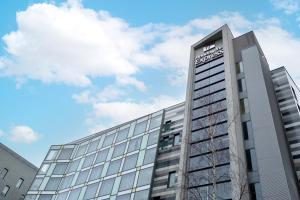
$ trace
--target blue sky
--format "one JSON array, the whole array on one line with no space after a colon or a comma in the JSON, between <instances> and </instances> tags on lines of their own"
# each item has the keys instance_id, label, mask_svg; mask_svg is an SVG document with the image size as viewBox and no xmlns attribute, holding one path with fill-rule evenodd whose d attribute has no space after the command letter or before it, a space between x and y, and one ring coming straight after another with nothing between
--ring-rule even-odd
<instances>
[{"instance_id":1,"label":"blue sky","mask_svg":"<svg viewBox=\"0 0 300 200\"><path fill-rule=\"evenodd\" d=\"M146 1L86 0L52 1L32 0L28 1L11 0L0 2L0 89L1 93L0 108L0 141L5 144L36 165L40 165L50 145L70 142L76 139L184 100L189 52L189 46L223 24L228 23L234 35L237 36L250 30L254 30L272 68L285 65L298 84L300 81L300 63L298 50L300 49L300 9L298 0L284 0L222 1L216 0L206 1L192 0L188 1L158 0Z\"/></svg>"}]
</instances>

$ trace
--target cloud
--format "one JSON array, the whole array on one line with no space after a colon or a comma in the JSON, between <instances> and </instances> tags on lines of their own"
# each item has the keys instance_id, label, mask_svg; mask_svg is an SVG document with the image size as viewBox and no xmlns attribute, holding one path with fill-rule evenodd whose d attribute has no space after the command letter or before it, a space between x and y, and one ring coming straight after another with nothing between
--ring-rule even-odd
<instances>
[{"instance_id":1,"label":"cloud","mask_svg":"<svg viewBox=\"0 0 300 200\"><path fill-rule=\"evenodd\" d=\"M12 141L20 143L25 143L30 144L38 140L40 136L39 135L38 133L34 131L28 126L20 125L22 126L14 126L11 130L9 138Z\"/></svg>"},{"instance_id":2,"label":"cloud","mask_svg":"<svg viewBox=\"0 0 300 200\"><path fill-rule=\"evenodd\" d=\"M1 130L0 131L0 137L4 136L5 134L5 132Z\"/></svg>"},{"instance_id":3,"label":"cloud","mask_svg":"<svg viewBox=\"0 0 300 200\"><path fill-rule=\"evenodd\" d=\"M298 0L271 0L271 4L275 7L275 9L284 11L284 13L288 14L292 14L298 11L299 9L299 4Z\"/></svg>"}]
</instances>

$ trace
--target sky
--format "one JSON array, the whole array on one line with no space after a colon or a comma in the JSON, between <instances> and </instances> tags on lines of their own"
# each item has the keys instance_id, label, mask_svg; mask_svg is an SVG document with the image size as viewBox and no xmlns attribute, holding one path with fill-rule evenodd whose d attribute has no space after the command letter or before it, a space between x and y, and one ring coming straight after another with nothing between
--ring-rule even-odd
<instances>
[{"instance_id":1,"label":"sky","mask_svg":"<svg viewBox=\"0 0 300 200\"><path fill-rule=\"evenodd\" d=\"M190 46L227 22L235 37L252 30L255 32L268 61L271 69L282 66L286 67L298 85L300 82L300 61L299 57L300 43L300 0L254 0L250 1L238 0L212 0L208 1L198 0L153 0L149 1L131 0L124 1L110 0L71 0L67 1L21 0L5 0L0 2L0 124L0 141L37 166L41 164L50 146L54 144L63 144L177 103L184 101Z\"/></svg>"}]
</instances>

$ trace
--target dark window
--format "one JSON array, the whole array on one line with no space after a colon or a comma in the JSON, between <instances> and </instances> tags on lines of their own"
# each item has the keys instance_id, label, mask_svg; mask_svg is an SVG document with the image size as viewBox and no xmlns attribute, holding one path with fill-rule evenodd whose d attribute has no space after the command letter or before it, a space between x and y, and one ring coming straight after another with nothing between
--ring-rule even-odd
<instances>
[{"instance_id":1,"label":"dark window","mask_svg":"<svg viewBox=\"0 0 300 200\"><path fill-rule=\"evenodd\" d=\"M3 168L0 174L0 178L4 179L6 176L8 172L8 169L4 168L4 170Z\"/></svg>"},{"instance_id":2,"label":"dark window","mask_svg":"<svg viewBox=\"0 0 300 200\"><path fill-rule=\"evenodd\" d=\"M237 63L236 64L236 73L238 74L243 72L244 71L243 67L243 63L241 62Z\"/></svg>"},{"instance_id":3,"label":"dark window","mask_svg":"<svg viewBox=\"0 0 300 200\"><path fill-rule=\"evenodd\" d=\"M21 186L24 181L25 180L21 178L17 181L16 186L16 188L20 188Z\"/></svg>"},{"instance_id":4,"label":"dark window","mask_svg":"<svg viewBox=\"0 0 300 200\"><path fill-rule=\"evenodd\" d=\"M249 131L250 122L242 122L242 126L243 130L244 140L248 140L249 138L249 133L248 129Z\"/></svg>"},{"instance_id":5,"label":"dark window","mask_svg":"<svg viewBox=\"0 0 300 200\"><path fill-rule=\"evenodd\" d=\"M246 90L246 86L245 79L239 79L238 82L238 88L239 92L247 91Z\"/></svg>"},{"instance_id":6,"label":"dark window","mask_svg":"<svg viewBox=\"0 0 300 200\"><path fill-rule=\"evenodd\" d=\"M252 171L253 170L251 158L251 150L247 149L249 150L246 150L246 157L247 167L248 171Z\"/></svg>"},{"instance_id":7,"label":"dark window","mask_svg":"<svg viewBox=\"0 0 300 200\"><path fill-rule=\"evenodd\" d=\"M245 99L241 99L240 102L240 108L241 114L249 113L249 109L248 100L247 98L243 98Z\"/></svg>"},{"instance_id":8,"label":"dark window","mask_svg":"<svg viewBox=\"0 0 300 200\"><path fill-rule=\"evenodd\" d=\"M172 187L176 186L177 180L177 175L175 171L174 172L170 172L169 174L168 181L168 187Z\"/></svg>"},{"instance_id":9,"label":"dark window","mask_svg":"<svg viewBox=\"0 0 300 200\"><path fill-rule=\"evenodd\" d=\"M249 188L250 196L251 200L256 200L257 198L256 197L256 193L255 184L249 184Z\"/></svg>"},{"instance_id":10,"label":"dark window","mask_svg":"<svg viewBox=\"0 0 300 200\"><path fill-rule=\"evenodd\" d=\"M160 146L162 149L166 148L169 144L169 138L167 135L165 138L164 136L161 142L160 141Z\"/></svg>"}]
</instances>

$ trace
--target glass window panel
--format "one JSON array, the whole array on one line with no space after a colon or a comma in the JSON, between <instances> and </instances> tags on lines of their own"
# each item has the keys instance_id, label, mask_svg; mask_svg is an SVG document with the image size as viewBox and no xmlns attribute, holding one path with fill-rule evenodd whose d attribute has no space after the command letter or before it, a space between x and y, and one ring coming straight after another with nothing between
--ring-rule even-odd
<instances>
[{"instance_id":1,"label":"glass window panel","mask_svg":"<svg viewBox=\"0 0 300 200\"><path fill-rule=\"evenodd\" d=\"M46 174L48 170L50 165L48 164L43 164L40 169L38 173L39 174Z\"/></svg>"},{"instance_id":2,"label":"glass window panel","mask_svg":"<svg viewBox=\"0 0 300 200\"><path fill-rule=\"evenodd\" d=\"M146 131L147 123L148 121L147 120L142 122L141 122L137 124L136 125L134 131L134 133L132 134L136 135L140 134Z\"/></svg>"},{"instance_id":3,"label":"glass window panel","mask_svg":"<svg viewBox=\"0 0 300 200\"><path fill-rule=\"evenodd\" d=\"M242 99L240 101L240 106L241 114L249 113L249 108L248 99L246 98Z\"/></svg>"},{"instance_id":4,"label":"glass window panel","mask_svg":"<svg viewBox=\"0 0 300 200\"><path fill-rule=\"evenodd\" d=\"M10 189L10 188L7 184L3 189L1 193L1 195L6 196Z\"/></svg>"},{"instance_id":5,"label":"glass window panel","mask_svg":"<svg viewBox=\"0 0 300 200\"><path fill-rule=\"evenodd\" d=\"M46 160L54 160L55 159L58 152L58 150L50 150L46 158Z\"/></svg>"},{"instance_id":6,"label":"glass window panel","mask_svg":"<svg viewBox=\"0 0 300 200\"><path fill-rule=\"evenodd\" d=\"M103 143L102 147L104 147L108 146L112 144L115 136L115 134L109 134L111 135L106 135Z\"/></svg>"},{"instance_id":7,"label":"glass window panel","mask_svg":"<svg viewBox=\"0 0 300 200\"><path fill-rule=\"evenodd\" d=\"M142 164L147 165L145 164L153 163L155 159L156 155L156 148L151 148L153 149L147 149L145 154L144 163Z\"/></svg>"},{"instance_id":8,"label":"glass window panel","mask_svg":"<svg viewBox=\"0 0 300 200\"><path fill-rule=\"evenodd\" d=\"M79 174L77 179L76 182L77 185L81 184L85 182L88 176L90 170L84 170L86 171L81 171Z\"/></svg>"},{"instance_id":9,"label":"glass window panel","mask_svg":"<svg viewBox=\"0 0 300 200\"><path fill-rule=\"evenodd\" d=\"M97 148L100 140L98 139L94 141L89 144L88 151L87 152L89 153L95 151Z\"/></svg>"},{"instance_id":10,"label":"glass window panel","mask_svg":"<svg viewBox=\"0 0 300 200\"><path fill-rule=\"evenodd\" d=\"M20 188L22 184L24 181L25 180L21 178L19 179L18 180L16 184L16 188Z\"/></svg>"},{"instance_id":11,"label":"glass window panel","mask_svg":"<svg viewBox=\"0 0 300 200\"><path fill-rule=\"evenodd\" d=\"M130 200L131 194L124 194L126 195L121 195L116 197L116 200Z\"/></svg>"},{"instance_id":12,"label":"glass window panel","mask_svg":"<svg viewBox=\"0 0 300 200\"><path fill-rule=\"evenodd\" d=\"M102 171L103 167L103 165L99 165L101 166L97 166L92 169L91 174L89 178L89 181L95 180L100 178L101 176Z\"/></svg>"},{"instance_id":13,"label":"glass window panel","mask_svg":"<svg viewBox=\"0 0 300 200\"><path fill-rule=\"evenodd\" d=\"M36 178L32 184L30 190L38 190L38 189L40 186L43 180L43 178Z\"/></svg>"},{"instance_id":14,"label":"glass window panel","mask_svg":"<svg viewBox=\"0 0 300 200\"><path fill-rule=\"evenodd\" d=\"M211 152L213 148L214 149L217 150L229 147L229 139L227 135L218 138L214 138L213 143L211 140L198 143L194 144L191 145L191 155L193 156L199 154L208 153L206 152Z\"/></svg>"},{"instance_id":15,"label":"glass window panel","mask_svg":"<svg viewBox=\"0 0 300 200\"><path fill-rule=\"evenodd\" d=\"M81 190L81 188L77 188L77 189L71 191L70 195L69 196L68 200L77 200L80 194Z\"/></svg>"},{"instance_id":16,"label":"glass window panel","mask_svg":"<svg viewBox=\"0 0 300 200\"><path fill-rule=\"evenodd\" d=\"M143 191L136 192L134 198L134 200L148 200L149 192L149 190L141 190Z\"/></svg>"},{"instance_id":17,"label":"glass window panel","mask_svg":"<svg viewBox=\"0 0 300 200\"><path fill-rule=\"evenodd\" d=\"M161 126L162 116L160 115L152 118L151 117L150 125L150 129L149 127L150 130L157 127Z\"/></svg>"},{"instance_id":18,"label":"glass window panel","mask_svg":"<svg viewBox=\"0 0 300 200\"><path fill-rule=\"evenodd\" d=\"M173 146L180 145L180 134L176 134L175 133L174 138Z\"/></svg>"},{"instance_id":19,"label":"glass window panel","mask_svg":"<svg viewBox=\"0 0 300 200\"><path fill-rule=\"evenodd\" d=\"M123 154L125 150L126 146L127 143L125 142L121 144L115 146L113 154L113 158L116 157L117 157Z\"/></svg>"},{"instance_id":20,"label":"glass window panel","mask_svg":"<svg viewBox=\"0 0 300 200\"><path fill-rule=\"evenodd\" d=\"M113 178L111 179L105 180L103 181L99 192L99 196L102 196L107 195L111 193L114 182L115 179Z\"/></svg>"},{"instance_id":21,"label":"glass window panel","mask_svg":"<svg viewBox=\"0 0 300 200\"><path fill-rule=\"evenodd\" d=\"M129 146L128 148L128 152L130 152L140 149L141 141L142 141L142 137L140 137L130 140Z\"/></svg>"},{"instance_id":22,"label":"glass window panel","mask_svg":"<svg viewBox=\"0 0 300 200\"><path fill-rule=\"evenodd\" d=\"M93 183L95 184L88 185L84 196L84 200L94 198L96 195L97 190L99 183Z\"/></svg>"},{"instance_id":23,"label":"glass window panel","mask_svg":"<svg viewBox=\"0 0 300 200\"><path fill-rule=\"evenodd\" d=\"M26 196L25 200L35 200L36 199L36 195L26 195Z\"/></svg>"},{"instance_id":24,"label":"glass window panel","mask_svg":"<svg viewBox=\"0 0 300 200\"><path fill-rule=\"evenodd\" d=\"M66 200L69 192L68 190L67 192L59 193L57 196L56 200Z\"/></svg>"},{"instance_id":25,"label":"glass window panel","mask_svg":"<svg viewBox=\"0 0 300 200\"><path fill-rule=\"evenodd\" d=\"M96 155L96 153L95 153L93 154L92 154L88 156L86 156L82 166L82 168L84 168L92 165L95 157Z\"/></svg>"},{"instance_id":26,"label":"glass window panel","mask_svg":"<svg viewBox=\"0 0 300 200\"><path fill-rule=\"evenodd\" d=\"M154 167L149 167L151 168L142 169L139 174L137 185L138 187L141 186L147 185L151 183L153 168Z\"/></svg>"},{"instance_id":27,"label":"glass window panel","mask_svg":"<svg viewBox=\"0 0 300 200\"><path fill-rule=\"evenodd\" d=\"M65 176L63 179L61 184L60 185L60 189L64 189L70 187L71 184L74 176L74 173L73 175Z\"/></svg>"},{"instance_id":28,"label":"glass window panel","mask_svg":"<svg viewBox=\"0 0 300 200\"><path fill-rule=\"evenodd\" d=\"M79 147L76 153L76 157L82 156L86 151L87 147L87 143L86 145L79 146Z\"/></svg>"},{"instance_id":29,"label":"glass window panel","mask_svg":"<svg viewBox=\"0 0 300 200\"><path fill-rule=\"evenodd\" d=\"M107 176L110 175L117 173L119 172L117 171L119 171L122 159L117 159L119 160L111 161L109 167L108 166Z\"/></svg>"},{"instance_id":30,"label":"glass window panel","mask_svg":"<svg viewBox=\"0 0 300 200\"><path fill-rule=\"evenodd\" d=\"M50 190L52 191L57 190L62 178L58 177L51 177L48 182L46 186L45 190Z\"/></svg>"},{"instance_id":31,"label":"glass window panel","mask_svg":"<svg viewBox=\"0 0 300 200\"><path fill-rule=\"evenodd\" d=\"M109 150L110 149L104 149L106 150L99 151L99 153L98 153L96 158L95 165L97 163L104 162L106 160Z\"/></svg>"},{"instance_id":32,"label":"glass window panel","mask_svg":"<svg viewBox=\"0 0 300 200\"><path fill-rule=\"evenodd\" d=\"M134 154L126 157L123 165L123 171L125 171L136 167L136 163L138 158L138 153L136 154Z\"/></svg>"},{"instance_id":33,"label":"glass window panel","mask_svg":"<svg viewBox=\"0 0 300 200\"><path fill-rule=\"evenodd\" d=\"M120 183L119 190L120 191L131 189L133 186L135 178L135 174L137 173L133 172L128 174L123 175Z\"/></svg>"},{"instance_id":34,"label":"glass window panel","mask_svg":"<svg viewBox=\"0 0 300 200\"><path fill-rule=\"evenodd\" d=\"M116 140L116 142L119 142L126 139L128 135L129 131L129 128L125 128L127 129L119 130Z\"/></svg>"},{"instance_id":35,"label":"glass window panel","mask_svg":"<svg viewBox=\"0 0 300 200\"><path fill-rule=\"evenodd\" d=\"M51 200L53 195L40 195L38 199L39 200Z\"/></svg>"},{"instance_id":36,"label":"glass window panel","mask_svg":"<svg viewBox=\"0 0 300 200\"><path fill-rule=\"evenodd\" d=\"M172 187L176 186L177 182L177 173L175 172L171 172L169 173L168 182L168 187Z\"/></svg>"},{"instance_id":37,"label":"glass window panel","mask_svg":"<svg viewBox=\"0 0 300 200\"><path fill-rule=\"evenodd\" d=\"M72 172L76 171L78 167L81 160L82 159L77 159L79 160L76 160L70 163L69 166L68 171L69 173Z\"/></svg>"},{"instance_id":38,"label":"glass window panel","mask_svg":"<svg viewBox=\"0 0 300 200\"><path fill-rule=\"evenodd\" d=\"M73 148L65 148L64 150L63 148L58 158L59 159L61 160L70 159L73 151Z\"/></svg>"},{"instance_id":39,"label":"glass window panel","mask_svg":"<svg viewBox=\"0 0 300 200\"><path fill-rule=\"evenodd\" d=\"M68 165L68 163L56 163L56 165L52 173L52 174L56 175L60 175L64 174L65 171Z\"/></svg>"},{"instance_id":40,"label":"glass window panel","mask_svg":"<svg viewBox=\"0 0 300 200\"><path fill-rule=\"evenodd\" d=\"M161 130L158 130L154 131L150 133L149 132L148 144L147 145L149 146L155 144L159 143L158 142L159 132Z\"/></svg>"},{"instance_id":41,"label":"glass window panel","mask_svg":"<svg viewBox=\"0 0 300 200\"><path fill-rule=\"evenodd\" d=\"M0 178L4 179L6 176L8 172L8 169L4 168L5 169L2 169L0 174Z\"/></svg>"}]
</instances>

